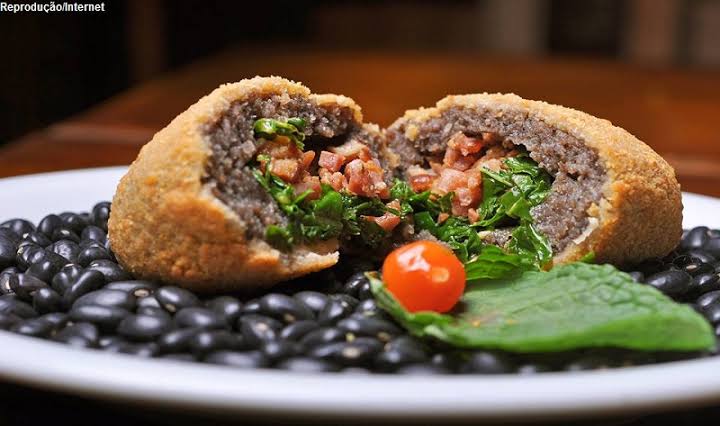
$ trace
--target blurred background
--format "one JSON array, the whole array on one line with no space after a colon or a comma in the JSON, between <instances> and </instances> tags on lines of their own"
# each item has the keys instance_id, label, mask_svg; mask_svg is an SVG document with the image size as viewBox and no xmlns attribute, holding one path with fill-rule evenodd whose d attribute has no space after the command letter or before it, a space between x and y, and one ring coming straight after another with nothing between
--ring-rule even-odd
<instances>
[{"instance_id":1,"label":"blurred background","mask_svg":"<svg viewBox=\"0 0 720 426\"><path fill-rule=\"evenodd\" d=\"M302 49L321 50L408 52L454 52L509 57L568 57L601 58L658 67L680 66L713 69L720 67L720 0L468 0L432 1L265 1L259 2L180 0L133 0L129 1L106 1L106 13L88 14L0 13L0 38L3 42L0 72L3 83L0 90L0 142L5 142L85 109L130 87L229 48L263 47L270 51Z\"/></svg>"},{"instance_id":2,"label":"blurred background","mask_svg":"<svg viewBox=\"0 0 720 426\"><path fill-rule=\"evenodd\" d=\"M175 116L220 84L258 75L281 75L307 84L314 91L346 94L363 106L365 120L387 126L407 109L431 105L448 93L513 92L525 97L569 106L612 121L647 142L673 165L685 190L720 196L720 135L715 125L720 113L720 0L612 0L276 1L129 0L104 2L105 12L0 13L0 79L0 177L55 170L129 164L143 145Z\"/></svg>"}]
</instances>

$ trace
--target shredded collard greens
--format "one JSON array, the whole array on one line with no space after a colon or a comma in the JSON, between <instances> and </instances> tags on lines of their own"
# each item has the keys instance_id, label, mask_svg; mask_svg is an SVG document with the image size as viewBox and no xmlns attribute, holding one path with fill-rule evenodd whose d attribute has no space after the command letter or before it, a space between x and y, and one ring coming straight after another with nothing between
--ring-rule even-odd
<instances>
[{"instance_id":1,"label":"shredded collard greens","mask_svg":"<svg viewBox=\"0 0 720 426\"><path fill-rule=\"evenodd\" d=\"M278 136L284 136L289 138L300 150L304 150L304 145L305 135L303 131L307 123L303 118L290 118L284 122L279 120L264 118L257 120L254 124L253 129L255 138L262 138L268 140L273 140Z\"/></svg>"}]
</instances>

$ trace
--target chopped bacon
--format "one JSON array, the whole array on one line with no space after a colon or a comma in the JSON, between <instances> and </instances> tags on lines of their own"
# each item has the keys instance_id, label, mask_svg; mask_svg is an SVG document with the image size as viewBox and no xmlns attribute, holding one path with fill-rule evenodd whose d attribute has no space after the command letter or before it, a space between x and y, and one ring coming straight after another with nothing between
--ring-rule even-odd
<instances>
[{"instance_id":1,"label":"chopped bacon","mask_svg":"<svg viewBox=\"0 0 720 426\"><path fill-rule=\"evenodd\" d=\"M367 216L366 219L374 221L376 223L387 232L391 232L393 229L399 225L401 221L400 217L390 212L386 212L381 216L377 217L373 216ZM400 203L396 200L394 200L389 203L385 205L391 209L398 210L401 208Z\"/></svg>"},{"instance_id":2,"label":"chopped bacon","mask_svg":"<svg viewBox=\"0 0 720 426\"><path fill-rule=\"evenodd\" d=\"M384 172L378 163L374 161L363 161L359 159L355 159L345 166L345 176L347 179L347 190L357 195L372 197L376 196L382 198L387 198L389 195L389 189L387 185L383 180Z\"/></svg>"},{"instance_id":3,"label":"chopped bacon","mask_svg":"<svg viewBox=\"0 0 720 426\"><path fill-rule=\"evenodd\" d=\"M468 210L468 218L472 224L478 221L480 217L478 212L476 209L472 208L471 208L469 209Z\"/></svg>"},{"instance_id":4,"label":"chopped bacon","mask_svg":"<svg viewBox=\"0 0 720 426\"><path fill-rule=\"evenodd\" d=\"M292 158L297 159L301 158L303 154L296 144L291 142L287 137L278 136L277 138L271 141L267 141L260 146L257 153L267 155L274 159L285 159Z\"/></svg>"},{"instance_id":5,"label":"chopped bacon","mask_svg":"<svg viewBox=\"0 0 720 426\"><path fill-rule=\"evenodd\" d=\"M482 179L480 172L473 170L462 172L451 168L447 168L442 171L439 178L435 182L433 186L434 192L443 195L453 191L455 194L452 201L452 214L458 215L467 216L469 208L475 206L481 201L482 193L482 189L481 185Z\"/></svg>"},{"instance_id":6,"label":"chopped bacon","mask_svg":"<svg viewBox=\"0 0 720 426\"><path fill-rule=\"evenodd\" d=\"M313 192L307 196L308 199L316 199L320 197L322 193L320 178L316 176L307 175L302 181L294 185L294 190L296 195L300 195L308 190L312 190Z\"/></svg>"},{"instance_id":7,"label":"chopped bacon","mask_svg":"<svg viewBox=\"0 0 720 426\"><path fill-rule=\"evenodd\" d=\"M354 139L351 139L343 144L329 148L332 153L342 155L347 162L355 159L359 159L365 162L370 161L372 158L368 147Z\"/></svg>"},{"instance_id":8,"label":"chopped bacon","mask_svg":"<svg viewBox=\"0 0 720 426\"><path fill-rule=\"evenodd\" d=\"M298 182L303 170L301 169L299 160L293 159L276 159L271 162L271 172L279 177L286 182L290 183L294 183Z\"/></svg>"},{"instance_id":9,"label":"chopped bacon","mask_svg":"<svg viewBox=\"0 0 720 426\"><path fill-rule=\"evenodd\" d=\"M328 170L332 172L339 172L346 160L345 156L327 151L321 151L318 164L319 166Z\"/></svg>"},{"instance_id":10,"label":"chopped bacon","mask_svg":"<svg viewBox=\"0 0 720 426\"><path fill-rule=\"evenodd\" d=\"M331 172L326 169L322 168L319 171L321 183L326 184L331 186L334 190L339 191L347 186L347 180L343 174L339 172Z\"/></svg>"},{"instance_id":11,"label":"chopped bacon","mask_svg":"<svg viewBox=\"0 0 720 426\"><path fill-rule=\"evenodd\" d=\"M454 134L448 142L448 147L459 152L464 156L479 153L485 144L484 137L481 139L470 137L461 132Z\"/></svg>"},{"instance_id":12,"label":"chopped bacon","mask_svg":"<svg viewBox=\"0 0 720 426\"><path fill-rule=\"evenodd\" d=\"M445 153L443 160L443 164L448 167L461 171L465 171L472 167L474 163L478 160L478 155L463 155L459 150L452 148L448 148Z\"/></svg>"},{"instance_id":13,"label":"chopped bacon","mask_svg":"<svg viewBox=\"0 0 720 426\"><path fill-rule=\"evenodd\" d=\"M445 212L438 214L438 223L441 224L449 218L451 216L447 213L443 213Z\"/></svg>"},{"instance_id":14,"label":"chopped bacon","mask_svg":"<svg viewBox=\"0 0 720 426\"><path fill-rule=\"evenodd\" d=\"M437 178L437 174L433 171L424 169L418 166L411 166L406 173L408 182L411 188L415 192L422 192L431 188L433 181Z\"/></svg>"},{"instance_id":15,"label":"chopped bacon","mask_svg":"<svg viewBox=\"0 0 720 426\"><path fill-rule=\"evenodd\" d=\"M301 160L303 167L305 170L309 169L316 155L314 151L307 151L302 154Z\"/></svg>"}]
</instances>

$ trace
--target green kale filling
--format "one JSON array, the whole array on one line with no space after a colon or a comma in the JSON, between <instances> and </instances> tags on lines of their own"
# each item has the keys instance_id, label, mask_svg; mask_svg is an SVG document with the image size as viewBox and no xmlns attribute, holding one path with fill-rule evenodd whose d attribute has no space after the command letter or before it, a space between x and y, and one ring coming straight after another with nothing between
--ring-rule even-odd
<instances>
[{"instance_id":1,"label":"green kale filling","mask_svg":"<svg viewBox=\"0 0 720 426\"><path fill-rule=\"evenodd\" d=\"M263 118L258 120L254 123L253 129L255 138L262 138L268 140L273 140L278 136L284 136L289 138L300 150L304 149L305 134L303 132L307 122L303 118L290 118L284 122L279 120Z\"/></svg>"},{"instance_id":2,"label":"green kale filling","mask_svg":"<svg viewBox=\"0 0 720 426\"><path fill-rule=\"evenodd\" d=\"M267 192L272 196L288 219L288 225L284 227L271 224L266 230L266 240L273 246L282 250L290 250L294 245L338 238L358 238L365 244L371 247L377 247L386 237L386 232L376 223L362 216L382 216L387 210L399 215L400 212L386 207L380 199L363 197L336 191L329 186L322 184L322 195L313 201L306 198L313 192L309 190L295 196L294 188L278 177L269 172L270 167L266 167L265 173L253 168L254 176Z\"/></svg>"},{"instance_id":3,"label":"green kale filling","mask_svg":"<svg viewBox=\"0 0 720 426\"><path fill-rule=\"evenodd\" d=\"M439 197L427 191L416 194L405 181L395 180L390 191L390 200L397 200L401 203L398 211L386 206L382 200L337 191L323 184L321 197L314 200L307 199L311 191L296 195L293 187L269 172L270 157L257 158L268 165L264 174L254 167L253 172L258 181L277 203L288 219L288 226L271 225L266 230L266 241L280 250L290 250L294 245L338 238L345 240L352 239L372 248L380 246L390 234L366 216L378 217L388 212L398 215L404 221L412 223L417 231L425 230L448 245L466 265L469 280L500 277L508 271L539 269L551 259L552 251L548 240L534 228L530 209L544 201L550 191L552 177L525 153L504 160L505 169L498 172L483 169L483 199L478 208L480 220L471 224L466 217L452 216L440 222L439 218L442 213L449 214L454 193L449 193ZM279 136L286 136L302 150L306 123L302 118L291 118L286 121L262 118L254 123L254 137L272 140ZM514 227L509 244L503 250L483 242L478 233L510 226Z\"/></svg>"}]
</instances>

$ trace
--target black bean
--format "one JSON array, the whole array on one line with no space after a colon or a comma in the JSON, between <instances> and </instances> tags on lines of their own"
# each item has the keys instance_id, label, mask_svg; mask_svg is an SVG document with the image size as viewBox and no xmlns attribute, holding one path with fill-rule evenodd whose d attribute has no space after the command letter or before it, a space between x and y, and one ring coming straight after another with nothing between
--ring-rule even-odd
<instances>
[{"instance_id":1,"label":"black bean","mask_svg":"<svg viewBox=\"0 0 720 426\"><path fill-rule=\"evenodd\" d=\"M79 265L73 264L68 264L62 268L53 278L51 282L51 287L61 295L65 293L73 284L81 274L83 270Z\"/></svg>"},{"instance_id":2,"label":"black bean","mask_svg":"<svg viewBox=\"0 0 720 426\"><path fill-rule=\"evenodd\" d=\"M261 368L269 366L270 362L260 351L246 351L242 352L234 351L218 351L211 353L204 358L204 362L214 364L230 366L238 368Z\"/></svg>"},{"instance_id":3,"label":"black bean","mask_svg":"<svg viewBox=\"0 0 720 426\"><path fill-rule=\"evenodd\" d=\"M345 294L340 293L338 294L333 294L329 296L331 300L340 300L345 302L352 306L353 309L357 307L357 306L360 302L358 299L352 296Z\"/></svg>"},{"instance_id":4,"label":"black bean","mask_svg":"<svg viewBox=\"0 0 720 426\"><path fill-rule=\"evenodd\" d=\"M517 373L521 375L529 375L551 371L550 367L544 364L530 363L521 365L517 369Z\"/></svg>"},{"instance_id":5,"label":"black bean","mask_svg":"<svg viewBox=\"0 0 720 426\"><path fill-rule=\"evenodd\" d=\"M73 231L65 228L58 228L53 231L53 233L51 237L52 241L57 242L63 240L68 240L77 243L81 241L80 237Z\"/></svg>"},{"instance_id":6,"label":"black bean","mask_svg":"<svg viewBox=\"0 0 720 426\"><path fill-rule=\"evenodd\" d=\"M695 276L715 271L714 270L714 267L710 264L697 261L688 264L684 266L684 267L680 269L686 272L692 276Z\"/></svg>"},{"instance_id":7,"label":"black bean","mask_svg":"<svg viewBox=\"0 0 720 426\"><path fill-rule=\"evenodd\" d=\"M438 365L430 363L418 363L414 364L406 365L401 367L395 371L397 374L408 375L417 375L421 376L428 375L433 375L452 374L452 371Z\"/></svg>"},{"instance_id":8,"label":"black bean","mask_svg":"<svg viewBox=\"0 0 720 426\"><path fill-rule=\"evenodd\" d=\"M310 320L304 320L302 321L297 321L284 327L280 333L280 338L284 340L297 341L303 337L310 332L318 328L319 326L317 322Z\"/></svg>"},{"instance_id":9,"label":"black bean","mask_svg":"<svg viewBox=\"0 0 720 426\"><path fill-rule=\"evenodd\" d=\"M709 305L702 308L704 316L709 322L715 326L720 325L720 301L716 301Z\"/></svg>"},{"instance_id":10,"label":"black bean","mask_svg":"<svg viewBox=\"0 0 720 426\"><path fill-rule=\"evenodd\" d=\"M70 318L74 321L81 322L92 322L105 331L111 331L115 330L120 322L131 314L129 311L118 307L93 305L80 305L72 308L69 313Z\"/></svg>"},{"instance_id":11,"label":"black bean","mask_svg":"<svg viewBox=\"0 0 720 426\"><path fill-rule=\"evenodd\" d=\"M41 319L52 324L56 328L54 329L59 329L63 327L68 323L69 319L68 314L61 312L50 312L52 313L47 313L39 317Z\"/></svg>"},{"instance_id":12,"label":"black bean","mask_svg":"<svg viewBox=\"0 0 720 426\"><path fill-rule=\"evenodd\" d=\"M44 234L36 231L32 231L24 235L20 242L20 243L25 242L30 242L38 245L44 248L52 244L52 241Z\"/></svg>"},{"instance_id":13,"label":"black bean","mask_svg":"<svg viewBox=\"0 0 720 426\"><path fill-rule=\"evenodd\" d=\"M196 328L185 328L183 329L175 329L160 336L157 340L158 345L162 353L172 353L188 351L190 348L190 339L203 330Z\"/></svg>"},{"instance_id":14,"label":"black bean","mask_svg":"<svg viewBox=\"0 0 720 426\"><path fill-rule=\"evenodd\" d=\"M336 364L322 360L306 357L294 357L283 360L276 365L276 368L293 372L304 373L337 372L340 368Z\"/></svg>"},{"instance_id":15,"label":"black bean","mask_svg":"<svg viewBox=\"0 0 720 426\"><path fill-rule=\"evenodd\" d=\"M187 290L178 287L170 286L164 286L157 290L154 295L162 307L166 309L168 312L173 313L178 311L183 308L194 307L200 305L200 301L194 294Z\"/></svg>"},{"instance_id":16,"label":"black bean","mask_svg":"<svg viewBox=\"0 0 720 426\"><path fill-rule=\"evenodd\" d=\"M78 256L81 250L80 246L76 242L69 240L60 240L55 242L46 248L46 250L57 254L63 257L71 263L78 263Z\"/></svg>"},{"instance_id":17,"label":"black bean","mask_svg":"<svg viewBox=\"0 0 720 426\"><path fill-rule=\"evenodd\" d=\"M251 347L256 348L260 346L262 342L276 339L282 327L282 323L272 318L256 314L247 314L240 317L238 323L238 328L241 332L245 340Z\"/></svg>"},{"instance_id":18,"label":"black bean","mask_svg":"<svg viewBox=\"0 0 720 426\"><path fill-rule=\"evenodd\" d=\"M220 296L206 301L206 307L223 317L228 325L232 325L235 324L242 311L243 304L236 298L229 296Z\"/></svg>"},{"instance_id":19,"label":"black bean","mask_svg":"<svg viewBox=\"0 0 720 426\"><path fill-rule=\"evenodd\" d=\"M82 216L78 214L70 212L65 212L58 215L61 217L64 227L78 234L88 225L88 221Z\"/></svg>"},{"instance_id":20,"label":"black bean","mask_svg":"<svg viewBox=\"0 0 720 426\"><path fill-rule=\"evenodd\" d=\"M455 371L459 371L464 366L465 362L464 355L456 351L451 351L449 352L445 352L437 353L431 357L431 361L432 363L448 370Z\"/></svg>"},{"instance_id":21,"label":"black bean","mask_svg":"<svg viewBox=\"0 0 720 426\"><path fill-rule=\"evenodd\" d=\"M353 313L365 316L375 316L382 315L383 313L382 309L378 306L374 299L367 299L362 301L361 301L355 309Z\"/></svg>"},{"instance_id":22,"label":"black bean","mask_svg":"<svg viewBox=\"0 0 720 426\"><path fill-rule=\"evenodd\" d=\"M392 337L402 333L399 327L394 324L384 320L372 317L354 315L345 319L341 320L337 323L337 327L341 329L359 336L363 336L374 337L385 342L389 341Z\"/></svg>"},{"instance_id":23,"label":"black bean","mask_svg":"<svg viewBox=\"0 0 720 426\"><path fill-rule=\"evenodd\" d=\"M461 372L466 373L489 374L504 374L514 372L514 367L508 358L498 353L483 351L479 351L471 354L468 360L461 368Z\"/></svg>"},{"instance_id":24,"label":"black bean","mask_svg":"<svg viewBox=\"0 0 720 426\"><path fill-rule=\"evenodd\" d=\"M283 321L287 323L291 323L297 320L307 320L315 318L313 312L303 304L292 298L283 294L274 293L263 296L259 301L260 305L260 313Z\"/></svg>"},{"instance_id":25,"label":"black bean","mask_svg":"<svg viewBox=\"0 0 720 426\"><path fill-rule=\"evenodd\" d=\"M21 318L13 314L0 312L0 330L6 330L10 328L14 325L22 321Z\"/></svg>"},{"instance_id":26,"label":"black bean","mask_svg":"<svg viewBox=\"0 0 720 426\"><path fill-rule=\"evenodd\" d=\"M17 251L17 245L11 240L0 236L0 269L4 269L11 266L15 264L16 255Z\"/></svg>"},{"instance_id":27,"label":"black bean","mask_svg":"<svg viewBox=\"0 0 720 426\"><path fill-rule=\"evenodd\" d=\"M342 288L342 292L348 295L358 298L362 286L369 283L369 281L363 272L357 272L350 276Z\"/></svg>"},{"instance_id":28,"label":"black bean","mask_svg":"<svg viewBox=\"0 0 720 426\"><path fill-rule=\"evenodd\" d=\"M110 282L103 289L123 291L131 294L139 298L149 296L157 289L157 285L151 281L141 280L122 280L118 281ZM106 262L104 261L96 261L99 262ZM92 268L91 264L90 268Z\"/></svg>"},{"instance_id":29,"label":"black bean","mask_svg":"<svg viewBox=\"0 0 720 426\"><path fill-rule=\"evenodd\" d=\"M337 342L320 345L313 348L308 352L311 357L327 360L344 366L351 365L362 365L367 363L373 359L381 350L383 345L376 339L360 337L348 342Z\"/></svg>"},{"instance_id":30,"label":"black bean","mask_svg":"<svg viewBox=\"0 0 720 426\"><path fill-rule=\"evenodd\" d=\"M59 311L61 308L61 296L54 290L48 287L43 287L34 292L33 299L33 306L36 311L42 314Z\"/></svg>"},{"instance_id":31,"label":"black bean","mask_svg":"<svg viewBox=\"0 0 720 426\"><path fill-rule=\"evenodd\" d=\"M346 317L352 313L354 306L345 299L332 297L323 309L318 315L318 322L323 325L328 325L333 324Z\"/></svg>"},{"instance_id":32,"label":"black bean","mask_svg":"<svg viewBox=\"0 0 720 426\"><path fill-rule=\"evenodd\" d=\"M15 294L10 294L6 295L0 296L0 313L14 314L22 318L32 318L38 315L34 308L21 300Z\"/></svg>"},{"instance_id":33,"label":"black bean","mask_svg":"<svg viewBox=\"0 0 720 426\"><path fill-rule=\"evenodd\" d=\"M224 317L209 309L197 307L190 307L188 308L183 308L176 313L174 319L177 326L183 328L188 327L211 328L217 329L220 328L224 328L228 325Z\"/></svg>"},{"instance_id":34,"label":"black bean","mask_svg":"<svg viewBox=\"0 0 720 426\"><path fill-rule=\"evenodd\" d=\"M198 357L211 352L223 350L237 350L246 349L245 343L242 337L226 330L202 330L189 339L190 350Z\"/></svg>"},{"instance_id":35,"label":"black bean","mask_svg":"<svg viewBox=\"0 0 720 426\"><path fill-rule=\"evenodd\" d=\"M81 322L70 325L59 332L55 335L54 339L72 346L83 347L92 347L96 346L99 336L98 328L93 324L85 322Z\"/></svg>"},{"instance_id":36,"label":"black bean","mask_svg":"<svg viewBox=\"0 0 720 426\"><path fill-rule=\"evenodd\" d=\"M48 253L41 247L31 243L19 246L16 255L16 262L19 267L24 270L28 268L33 264L41 261L45 259Z\"/></svg>"},{"instance_id":37,"label":"black bean","mask_svg":"<svg viewBox=\"0 0 720 426\"><path fill-rule=\"evenodd\" d=\"M669 270L654 274L645 279L645 283L657 289L668 296L675 297L681 296L689 291L692 277L684 271Z\"/></svg>"},{"instance_id":38,"label":"black bean","mask_svg":"<svg viewBox=\"0 0 720 426\"><path fill-rule=\"evenodd\" d=\"M93 261L89 264L88 269L96 270L102 273L105 277L105 281L109 283L121 282L125 282L132 279L132 276L119 265L111 260L105 259L99 259ZM150 283L146 281L141 281L145 283Z\"/></svg>"},{"instance_id":39,"label":"black bean","mask_svg":"<svg viewBox=\"0 0 720 426\"><path fill-rule=\"evenodd\" d=\"M346 338L347 332L336 327L322 327L308 333L299 341L304 347L309 348L333 342L344 341Z\"/></svg>"},{"instance_id":40,"label":"black bean","mask_svg":"<svg viewBox=\"0 0 720 426\"><path fill-rule=\"evenodd\" d=\"M720 258L720 237L713 237L706 242L702 247L703 251L707 252L707 253L716 258Z\"/></svg>"},{"instance_id":41,"label":"black bean","mask_svg":"<svg viewBox=\"0 0 720 426\"><path fill-rule=\"evenodd\" d=\"M63 294L63 302L64 306L69 307L79 298L84 295L100 288L105 284L105 279L103 274L97 271L91 270L85 270L78 275L69 288L67 288Z\"/></svg>"},{"instance_id":42,"label":"black bean","mask_svg":"<svg viewBox=\"0 0 720 426\"><path fill-rule=\"evenodd\" d=\"M111 260L112 258L108 252L104 247L94 245L89 247L83 248L78 255L78 259L77 262L82 266L88 266L91 262L102 259Z\"/></svg>"},{"instance_id":43,"label":"black bean","mask_svg":"<svg viewBox=\"0 0 720 426\"><path fill-rule=\"evenodd\" d=\"M138 297L137 301L137 305L138 309L145 308L154 308L161 309L165 310L160 306L160 304L157 300L153 295L149 295L151 296L139 297Z\"/></svg>"},{"instance_id":44,"label":"black bean","mask_svg":"<svg viewBox=\"0 0 720 426\"><path fill-rule=\"evenodd\" d=\"M172 319L171 315L166 311L159 307L145 306L141 306L137 308L136 313L142 315L147 315L151 316L160 317L169 321Z\"/></svg>"},{"instance_id":45,"label":"black bean","mask_svg":"<svg viewBox=\"0 0 720 426\"><path fill-rule=\"evenodd\" d=\"M608 359L604 357L598 356L589 355L573 361L565 366L564 368L566 371L573 372L591 370L608 368L612 366Z\"/></svg>"},{"instance_id":46,"label":"black bean","mask_svg":"<svg viewBox=\"0 0 720 426\"><path fill-rule=\"evenodd\" d=\"M715 290L717 291L712 291L704 294L697 299L695 303L699 308L703 309L708 306L720 300L720 290Z\"/></svg>"},{"instance_id":47,"label":"black bean","mask_svg":"<svg viewBox=\"0 0 720 426\"><path fill-rule=\"evenodd\" d=\"M10 281L16 279L15 277L18 273L2 273L0 276L0 295L10 294L14 294L14 290L10 286Z\"/></svg>"},{"instance_id":48,"label":"black bean","mask_svg":"<svg viewBox=\"0 0 720 426\"><path fill-rule=\"evenodd\" d=\"M720 274L713 271L712 273L707 273L695 276L691 284L691 294L696 296L710 292L720 290Z\"/></svg>"},{"instance_id":49,"label":"black bean","mask_svg":"<svg viewBox=\"0 0 720 426\"><path fill-rule=\"evenodd\" d=\"M301 353L301 347L295 342L280 340L276 340L274 341L267 341L262 343L260 349L265 356L273 362L278 362L284 359L295 356Z\"/></svg>"},{"instance_id":50,"label":"black bean","mask_svg":"<svg viewBox=\"0 0 720 426\"><path fill-rule=\"evenodd\" d=\"M0 227L0 239L7 239L16 244L20 241L22 237L9 228L4 228Z\"/></svg>"},{"instance_id":51,"label":"black bean","mask_svg":"<svg viewBox=\"0 0 720 426\"><path fill-rule=\"evenodd\" d=\"M319 314L327 304L329 299L325 294L313 291L303 291L296 293L293 297L297 300L305 305L309 309L316 314Z\"/></svg>"},{"instance_id":52,"label":"black bean","mask_svg":"<svg viewBox=\"0 0 720 426\"><path fill-rule=\"evenodd\" d=\"M68 263L66 259L52 252L47 252L45 259L31 265L29 267L26 271L27 274L34 276L45 282L50 283L55 275Z\"/></svg>"},{"instance_id":53,"label":"black bean","mask_svg":"<svg viewBox=\"0 0 720 426\"><path fill-rule=\"evenodd\" d=\"M118 334L132 341L150 341L169 331L173 328L170 319L158 316L138 314L125 317L119 324L117 330Z\"/></svg>"},{"instance_id":54,"label":"black bean","mask_svg":"<svg viewBox=\"0 0 720 426\"><path fill-rule=\"evenodd\" d=\"M51 237L55 229L61 227L63 223L61 218L55 214L51 214L46 216L40 221L36 230L42 233L47 237Z\"/></svg>"},{"instance_id":55,"label":"black bean","mask_svg":"<svg viewBox=\"0 0 720 426\"><path fill-rule=\"evenodd\" d=\"M407 336L401 336L386 345L384 349L375 359L375 365L380 369L386 371L392 371L403 365L409 364L420 363L427 361L427 354L421 345L413 339Z\"/></svg>"},{"instance_id":56,"label":"black bean","mask_svg":"<svg viewBox=\"0 0 720 426\"><path fill-rule=\"evenodd\" d=\"M133 294L118 290L103 288L88 293L80 297L73 303L73 307L85 305L95 305L117 307L129 310L134 310L136 305L136 298Z\"/></svg>"},{"instance_id":57,"label":"black bean","mask_svg":"<svg viewBox=\"0 0 720 426\"><path fill-rule=\"evenodd\" d=\"M157 356L160 352L158 345L153 342L148 343L127 343L121 346L118 351L120 353L138 356L148 358Z\"/></svg>"},{"instance_id":58,"label":"black bean","mask_svg":"<svg viewBox=\"0 0 720 426\"><path fill-rule=\"evenodd\" d=\"M631 271L633 272L629 272L629 274L635 282L642 282L644 278L644 274L642 272L638 271Z\"/></svg>"},{"instance_id":59,"label":"black bean","mask_svg":"<svg viewBox=\"0 0 720 426\"><path fill-rule=\"evenodd\" d=\"M697 250L692 250L688 252L689 255L700 261L704 263L711 263L709 264L715 263L718 259L713 256L704 250L696 249Z\"/></svg>"},{"instance_id":60,"label":"black bean","mask_svg":"<svg viewBox=\"0 0 720 426\"><path fill-rule=\"evenodd\" d=\"M10 287L17 296L20 299L27 302L32 302L33 296L35 292L42 288L49 288L49 286L43 281L32 275L25 273L21 274L16 274L10 277L9 284Z\"/></svg>"},{"instance_id":61,"label":"black bean","mask_svg":"<svg viewBox=\"0 0 720 426\"><path fill-rule=\"evenodd\" d=\"M50 336L55 328L54 325L39 318L30 318L32 319L27 319L13 325L10 329L10 331L20 334L28 336L45 338Z\"/></svg>"},{"instance_id":62,"label":"black bean","mask_svg":"<svg viewBox=\"0 0 720 426\"><path fill-rule=\"evenodd\" d=\"M700 226L692 229L683 237L680 243L680 246L682 249L689 250L701 248L707 241L709 239L708 232L709 231L708 227Z\"/></svg>"},{"instance_id":63,"label":"black bean","mask_svg":"<svg viewBox=\"0 0 720 426\"><path fill-rule=\"evenodd\" d=\"M118 336L114 335L110 335L106 336L103 336L98 339L98 347L103 348L105 348L112 345L116 345L125 342L125 340Z\"/></svg>"},{"instance_id":64,"label":"black bean","mask_svg":"<svg viewBox=\"0 0 720 426\"><path fill-rule=\"evenodd\" d=\"M107 239L107 235L105 231L98 227L93 225L89 225L82 230L80 235L82 240L92 240L104 245Z\"/></svg>"},{"instance_id":65,"label":"black bean","mask_svg":"<svg viewBox=\"0 0 720 426\"><path fill-rule=\"evenodd\" d=\"M90 213L90 222L102 229L107 231L107 224L109 217L111 209L111 204L108 202L101 202L94 206Z\"/></svg>"},{"instance_id":66,"label":"black bean","mask_svg":"<svg viewBox=\"0 0 720 426\"><path fill-rule=\"evenodd\" d=\"M241 313L244 314L258 314L260 311L260 303L258 299L253 299L248 301L243 305Z\"/></svg>"},{"instance_id":67,"label":"black bean","mask_svg":"<svg viewBox=\"0 0 720 426\"><path fill-rule=\"evenodd\" d=\"M0 223L0 228L7 228L12 231L16 234L20 236L35 230L34 224L26 220L22 219L12 219L4 222Z\"/></svg>"}]
</instances>

